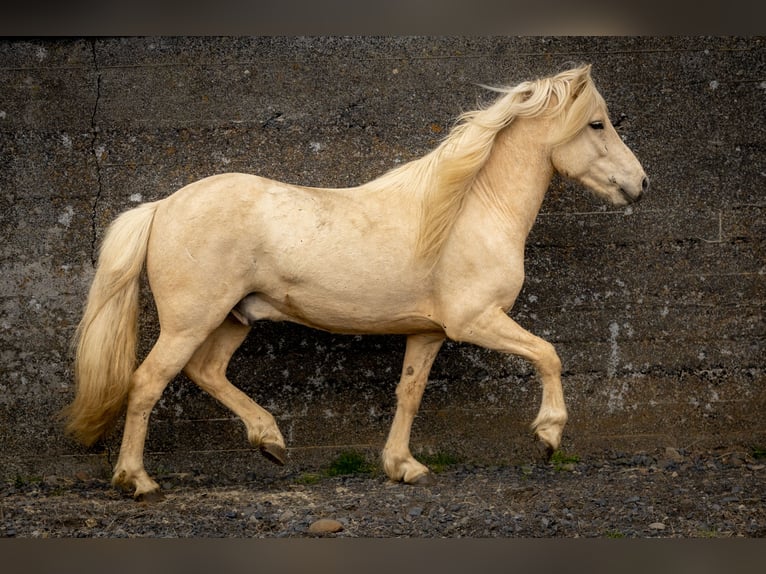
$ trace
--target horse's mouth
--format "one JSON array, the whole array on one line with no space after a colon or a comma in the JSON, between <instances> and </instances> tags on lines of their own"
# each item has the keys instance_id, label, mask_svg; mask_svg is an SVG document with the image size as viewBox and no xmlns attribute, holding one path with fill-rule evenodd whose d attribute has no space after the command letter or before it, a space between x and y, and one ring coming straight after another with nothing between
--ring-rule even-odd
<instances>
[{"instance_id":1,"label":"horse's mouth","mask_svg":"<svg viewBox=\"0 0 766 574\"><path fill-rule=\"evenodd\" d=\"M638 202L643 196L643 194L640 190L637 195L633 195L629 193L626 189L621 186L618 186L619 193L628 205Z\"/></svg>"}]
</instances>

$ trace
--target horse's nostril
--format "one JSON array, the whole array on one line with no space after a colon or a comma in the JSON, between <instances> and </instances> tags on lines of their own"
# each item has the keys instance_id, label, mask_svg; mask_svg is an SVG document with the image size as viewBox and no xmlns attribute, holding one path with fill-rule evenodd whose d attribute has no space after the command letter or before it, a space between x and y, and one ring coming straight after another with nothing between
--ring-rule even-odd
<instances>
[{"instance_id":1,"label":"horse's nostril","mask_svg":"<svg viewBox=\"0 0 766 574\"><path fill-rule=\"evenodd\" d=\"M642 193L645 193L649 188L649 181L647 177L643 177L641 185L642 189Z\"/></svg>"}]
</instances>

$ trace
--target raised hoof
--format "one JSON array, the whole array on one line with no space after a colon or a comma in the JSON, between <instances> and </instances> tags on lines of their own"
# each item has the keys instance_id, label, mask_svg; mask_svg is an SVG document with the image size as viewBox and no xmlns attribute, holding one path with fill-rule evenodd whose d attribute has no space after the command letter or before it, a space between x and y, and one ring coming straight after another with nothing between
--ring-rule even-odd
<instances>
[{"instance_id":1,"label":"raised hoof","mask_svg":"<svg viewBox=\"0 0 766 574\"><path fill-rule=\"evenodd\" d=\"M538 440L537 445L538 451L540 456L544 462L549 462L554 452L553 447L547 443L543 441Z\"/></svg>"},{"instance_id":2,"label":"raised hoof","mask_svg":"<svg viewBox=\"0 0 766 574\"><path fill-rule=\"evenodd\" d=\"M284 466L286 462L287 453L285 448L273 443L265 444L260 445L260 451L263 456L270 461L280 466Z\"/></svg>"},{"instance_id":3,"label":"raised hoof","mask_svg":"<svg viewBox=\"0 0 766 574\"><path fill-rule=\"evenodd\" d=\"M149 504L154 504L163 501L165 497L163 493L159 490L155 490L150 492L139 494L135 496L135 501Z\"/></svg>"},{"instance_id":4,"label":"raised hoof","mask_svg":"<svg viewBox=\"0 0 766 574\"><path fill-rule=\"evenodd\" d=\"M420 475L413 480L406 483L415 486L431 486L435 484L436 480L431 472L427 472Z\"/></svg>"}]
</instances>

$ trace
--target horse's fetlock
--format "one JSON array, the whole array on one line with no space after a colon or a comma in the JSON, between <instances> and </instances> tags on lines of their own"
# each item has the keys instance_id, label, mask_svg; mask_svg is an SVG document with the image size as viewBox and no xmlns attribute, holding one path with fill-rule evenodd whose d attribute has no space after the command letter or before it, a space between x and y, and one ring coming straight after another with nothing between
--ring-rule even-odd
<instances>
[{"instance_id":1,"label":"horse's fetlock","mask_svg":"<svg viewBox=\"0 0 766 574\"><path fill-rule=\"evenodd\" d=\"M285 442L283 437L277 426L275 420L271 425L261 426L260 428L250 427L248 429L247 435L249 443L254 447L261 447L273 444L285 448Z\"/></svg>"},{"instance_id":2,"label":"horse's fetlock","mask_svg":"<svg viewBox=\"0 0 766 574\"><path fill-rule=\"evenodd\" d=\"M388 450L384 450L382 458L384 470L389 479L395 482L416 483L420 481L425 476L430 475L429 468L416 460L408 450L406 453L394 454Z\"/></svg>"},{"instance_id":3,"label":"horse's fetlock","mask_svg":"<svg viewBox=\"0 0 766 574\"><path fill-rule=\"evenodd\" d=\"M112 478L111 483L113 487L120 487L131 486L127 484L127 473L125 470L121 470L114 473Z\"/></svg>"}]
</instances>

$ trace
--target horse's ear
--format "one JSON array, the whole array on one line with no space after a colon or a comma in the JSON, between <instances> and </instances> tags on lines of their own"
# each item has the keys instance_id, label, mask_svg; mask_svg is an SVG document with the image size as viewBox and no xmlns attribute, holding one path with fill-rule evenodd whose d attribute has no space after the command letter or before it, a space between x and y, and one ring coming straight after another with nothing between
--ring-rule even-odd
<instances>
[{"instance_id":1,"label":"horse's ear","mask_svg":"<svg viewBox=\"0 0 766 574\"><path fill-rule=\"evenodd\" d=\"M591 80L591 72L592 64L585 64L576 69L577 74L572 80L573 85L572 90L572 98L576 99Z\"/></svg>"},{"instance_id":2,"label":"horse's ear","mask_svg":"<svg viewBox=\"0 0 766 574\"><path fill-rule=\"evenodd\" d=\"M534 90L530 87L530 88L525 90L519 94L521 102L525 102L529 100L534 94Z\"/></svg>"}]
</instances>

